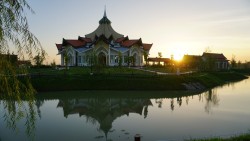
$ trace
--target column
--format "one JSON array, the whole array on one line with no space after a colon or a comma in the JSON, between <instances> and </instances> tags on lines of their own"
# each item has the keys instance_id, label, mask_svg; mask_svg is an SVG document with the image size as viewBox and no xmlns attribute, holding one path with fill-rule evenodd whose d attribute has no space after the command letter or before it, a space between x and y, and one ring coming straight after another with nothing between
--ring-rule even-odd
<instances>
[{"instance_id":1,"label":"column","mask_svg":"<svg viewBox=\"0 0 250 141\"><path fill-rule=\"evenodd\" d=\"M61 66L64 66L64 55L65 54L61 53Z\"/></svg>"},{"instance_id":2,"label":"column","mask_svg":"<svg viewBox=\"0 0 250 141\"><path fill-rule=\"evenodd\" d=\"M109 48L108 57L108 66L110 66L110 46L109 44Z\"/></svg>"}]
</instances>

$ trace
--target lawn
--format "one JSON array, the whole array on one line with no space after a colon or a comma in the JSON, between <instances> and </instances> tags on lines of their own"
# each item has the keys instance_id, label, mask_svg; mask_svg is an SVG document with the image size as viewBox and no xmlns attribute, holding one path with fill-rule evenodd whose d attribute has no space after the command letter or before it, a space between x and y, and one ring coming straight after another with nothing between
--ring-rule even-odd
<instances>
[{"instance_id":1,"label":"lawn","mask_svg":"<svg viewBox=\"0 0 250 141\"><path fill-rule=\"evenodd\" d=\"M72 67L68 70L63 70L48 68L41 68L37 69L33 68L29 70L33 86L39 91L53 91L58 90L62 91L67 90L186 90L183 84L196 83L200 83L206 88L210 88L227 83L228 82L241 80L246 78L245 76L239 73L233 72L206 72L189 74L181 75L157 75L154 73L147 72L140 70L131 68L121 67L108 67L97 69L93 69L94 74L90 75L90 67Z\"/></svg>"},{"instance_id":2,"label":"lawn","mask_svg":"<svg viewBox=\"0 0 250 141\"><path fill-rule=\"evenodd\" d=\"M155 71L165 73L176 73L177 71L177 67L163 66L148 66L143 68L146 70ZM184 72L196 71L197 70L183 68L179 68L179 72L183 73Z\"/></svg>"},{"instance_id":3,"label":"lawn","mask_svg":"<svg viewBox=\"0 0 250 141\"><path fill-rule=\"evenodd\" d=\"M91 72L91 68L89 67L71 67L67 70L63 68L62 69L44 68L33 68L29 69L29 73L34 74L40 74L53 75L64 74L66 73L68 75L83 75L90 74ZM95 74L136 74L143 74L148 75L152 74L152 73L139 70L135 69L133 69L125 67L100 67L98 68L93 68L92 71Z\"/></svg>"},{"instance_id":4,"label":"lawn","mask_svg":"<svg viewBox=\"0 0 250 141\"><path fill-rule=\"evenodd\" d=\"M225 139L219 138L203 139L197 139L185 140L188 141L250 141L250 133L246 134L241 135L228 138Z\"/></svg>"}]
</instances>

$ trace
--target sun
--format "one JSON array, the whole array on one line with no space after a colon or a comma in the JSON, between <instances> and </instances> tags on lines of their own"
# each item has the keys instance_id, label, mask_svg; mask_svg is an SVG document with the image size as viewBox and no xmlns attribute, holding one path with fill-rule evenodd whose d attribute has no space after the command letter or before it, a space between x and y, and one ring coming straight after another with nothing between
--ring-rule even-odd
<instances>
[{"instance_id":1,"label":"sun","mask_svg":"<svg viewBox=\"0 0 250 141\"><path fill-rule=\"evenodd\" d=\"M175 44L172 49L172 51L173 59L177 61L181 61L185 53L186 49L185 45L181 44Z\"/></svg>"},{"instance_id":2,"label":"sun","mask_svg":"<svg viewBox=\"0 0 250 141\"><path fill-rule=\"evenodd\" d=\"M172 54L173 55L173 59L177 61L181 61L183 57L184 54L180 52L174 52L176 53Z\"/></svg>"}]
</instances>

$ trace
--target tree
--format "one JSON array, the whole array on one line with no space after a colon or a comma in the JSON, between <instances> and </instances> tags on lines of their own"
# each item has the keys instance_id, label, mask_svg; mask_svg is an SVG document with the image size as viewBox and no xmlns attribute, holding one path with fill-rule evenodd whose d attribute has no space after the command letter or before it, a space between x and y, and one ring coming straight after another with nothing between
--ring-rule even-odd
<instances>
[{"instance_id":1,"label":"tree","mask_svg":"<svg viewBox=\"0 0 250 141\"><path fill-rule=\"evenodd\" d=\"M244 69L247 69L248 67L248 63L249 63L246 59L244 65L243 63Z\"/></svg>"},{"instance_id":2,"label":"tree","mask_svg":"<svg viewBox=\"0 0 250 141\"><path fill-rule=\"evenodd\" d=\"M237 68L242 68L242 62L239 60L237 63Z\"/></svg>"},{"instance_id":3,"label":"tree","mask_svg":"<svg viewBox=\"0 0 250 141\"><path fill-rule=\"evenodd\" d=\"M25 73L26 70L17 70L20 72L17 72L16 66L15 66L5 59L2 54L6 53L10 48L10 44L14 46L17 51L18 55L22 58L25 52L31 59L33 51L38 51L42 48L39 41L34 35L34 34L30 32L29 27L28 21L26 17L27 11L34 13L33 9L29 5L25 0L1 0L0 3L0 75L0 93L7 95L11 97L15 97L20 98L21 93L25 94L30 93L34 93L34 90L28 78L26 76L25 81L19 81L17 73Z\"/></svg>"},{"instance_id":4,"label":"tree","mask_svg":"<svg viewBox=\"0 0 250 141\"><path fill-rule=\"evenodd\" d=\"M118 54L118 66L121 67L122 65L123 60L122 57L122 53L120 51Z\"/></svg>"},{"instance_id":5,"label":"tree","mask_svg":"<svg viewBox=\"0 0 250 141\"><path fill-rule=\"evenodd\" d=\"M161 58L162 58L162 52L158 52L158 57Z\"/></svg>"},{"instance_id":6,"label":"tree","mask_svg":"<svg viewBox=\"0 0 250 141\"><path fill-rule=\"evenodd\" d=\"M231 67L234 68L236 68L237 63L236 65L236 59L235 55L232 55L231 63Z\"/></svg>"},{"instance_id":7,"label":"tree","mask_svg":"<svg viewBox=\"0 0 250 141\"><path fill-rule=\"evenodd\" d=\"M53 60L50 65L52 65L50 66L54 69L56 69L56 64L55 60Z\"/></svg>"},{"instance_id":8,"label":"tree","mask_svg":"<svg viewBox=\"0 0 250 141\"><path fill-rule=\"evenodd\" d=\"M40 51L42 52L38 52L38 53L33 59L36 66L39 67L42 65L46 57L45 58L46 52L43 50Z\"/></svg>"},{"instance_id":9,"label":"tree","mask_svg":"<svg viewBox=\"0 0 250 141\"><path fill-rule=\"evenodd\" d=\"M30 32L29 27L28 21L26 17L27 11L34 13L32 9L26 1L27 0L0 0L0 97L3 99L7 99L2 102L4 108L2 112L4 116L7 128L12 128L13 130L17 130L17 122L25 118L26 133L33 138L35 126L36 111L35 113L34 108L34 93L36 92L31 84L29 77L24 75L17 75L20 74L27 74L27 71L25 67L17 69L17 66L13 64L5 58L3 54L4 54L10 49L10 45L15 47L20 58L24 58L25 53L31 58L34 51L39 52L42 48L37 38ZM25 99L25 105L21 99Z\"/></svg>"},{"instance_id":10,"label":"tree","mask_svg":"<svg viewBox=\"0 0 250 141\"><path fill-rule=\"evenodd\" d=\"M65 66L65 71L68 70L69 56L68 51L69 53L69 48L66 48L63 53L64 64Z\"/></svg>"},{"instance_id":11,"label":"tree","mask_svg":"<svg viewBox=\"0 0 250 141\"><path fill-rule=\"evenodd\" d=\"M207 53L211 53L212 51L209 46L207 47L206 47L204 52Z\"/></svg>"},{"instance_id":12,"label":"tree","mask_svg":"<svg viewBox=\"0 0 250 141\"><path fill-rule=\"evenodd\" d=\"M127 62L127 66L130 67L131 63L133 67L135 65L135 61L136 61L134 56L126 56L125 58L125 62Z\"/></svg>"},{"instance_id":13,"label":"tree","mask_svg":"<svg viewBox=\"0 0 250 141\"><path fill-rule=\"evenodd\" d=\"M146 62L146 66L148 66L148 59L149 53L148 52L144 50L143 53L144 61Z\"/></svg>"},{"instance_id":14,"label":"tree","mask_svg":"<svg viewBox=\"0 0 250 141\"><path fill-rule=\"evenodd\" d=\"M133 65L131 66L135 66L136 60L135 56L129 56L129 62Z\"/></svg>"},{"instance_id":15,"label":"tree","mask_svg":"<svg viewBox=\"0 0 250 141\"><path fill-rule=\"evenodd\" d=\"M158 52L158 57L161 58L162 58L162 52ZM159 60L158 65L160 66L161 65Z\"/></svg>"},{"instance_id":16,"label":"tree","mask_svg":"<svg viewBox=\"0 0 250 141\"><path fill-rule=\"evenodd\" d=\"M98 59L95 51L94 50L90 52L89 52L87 56L88 56L88 63L90 67L90 74L93 74L93 69L97 69L97 71L99 71L98 68L97 64L98 66Z\"/></svg>"}]
</instances>

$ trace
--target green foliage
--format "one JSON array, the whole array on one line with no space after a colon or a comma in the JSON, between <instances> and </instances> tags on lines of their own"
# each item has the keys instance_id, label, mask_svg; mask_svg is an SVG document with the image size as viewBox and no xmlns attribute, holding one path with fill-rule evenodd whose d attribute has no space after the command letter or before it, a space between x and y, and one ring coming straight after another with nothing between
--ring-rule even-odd
<instances>
[{"instance_id":1,"label":"green foliage","mask_svg":"<svg viewBox=\"0 0 250 141\"><path fill-rule=\"evenodd\" d=\"M118 54L118 66L121 67L122 67L122 61L123 63L122 57L122 53L120 51Z\"/></svg>"},{"instance_id":2,"label":"green foliage","mask_svg":"<svg viewBox=\"0 0 250 141\"><path fill-rule=\"evenodd\" d=\"M135 57L133 56L126 56L125 58L125 62L127 62L127 66L130 66L132 64L134 67L135 63Z\"/></svg>"},{"instance_id":3,"label":"green foliage","mask_svg":"<svg viewBox=\"0 0 250 141\"><path fill-rule=\"evenodd\" d=\"M7 124L6 126L11 129L17 131L17 127L18 121L25 119L26 121L26 133L32 136L33 132L35 128L35 116L36 112L34 110L34 97L35 91L30 81L29 75L28 77L26 68L17 68L17 66L12 64L8 59L1 57L5 54L10 50L10 45L14 47L17 51L19 58L23 58L26 53L31 59L33 52L38 52L42 50L40 43L36 37L30 32L29 27L28 21L26 17L28 11L34 14L34 12L29 5L26 0L0 0L0 97L7 100L1 101L4 107L4 111L1 112ZM27 98L27 103L22 103L21 99Z\"/></svg>"},{"instance_id":4,"label":"green foliage","mask_svg":"<svg viewBox=\"0 0 250 141\"><path fill-rule=\"evenodd\" d=\"M28 95L33 94L35 91L32 86L28 77L26 76L23 77L21 82L17 74L22 75L26 74L26 69L24 68L19 68L17 71L16 66L12 65L8 60L4 59L1 58L1 54L0 56L0 75L1 73L0 80L0 95L8 96L9 97L15 99L20 100L23 94Z\"/></svg>"},{"instance_id":5,"label":"green foliage","mask_svg":"<svg viewBox=\"0 0 250 141\"><path fill-rule=\"evenodd\" d=\"M210 47L209 46L205 48L204 52L207 53L211 53L212 51Z\"/></svg>"},{"instance_id":6,"label":"green foliage","mask_svg":"<svg viewBox=\"0 0 250 141\"><path fill-rule=\"evenodd\" d=\"M246 134L235 136L228 138L223 139L225 138L218 138L204 139L195 139L185 140L188 141L249 141L250 139L250 134L248 134L250 133Z\"/></svg>"},{"instance_id":7,"label":"green foliage","mask_svg":"<svg viewBox=\"0 0 250 141\"><path fill-rule=\"evenodd\" d=\"M89 68L81 67L74 67L68 70L68 76L64 77L62 71L59 70L49 71L53 69L45 69L41 70L38 76L32 80L35 88L40 91L59 90L184 90L183 83L198 83L202 84L205 88L211 88L220 85L222 85L230 81L236 81L241 80L247 78L243 75L238 73L230 72L201 73L197 73L177 76L178 75L157 75L154 73L146 72L139 70L132 69L124 67L119 67L103 68L102 72L98 74L96 73L93 75L89 75ZM32 73L37 74L34 69Z\"/></svg>"},{"instance_id":8,"label":"green foliage","mask_svg":"<svg viewBox=\"0 0 250 141\"><path fill-rule=\"evenodd\" d=\"M68 66L69 60L70 59L69 56L69 48L66 48L63 53L64 64L66 68L65 70L68 70Z\"/></svg>"},{"instance_id":9,"label":"green foliage","mask_svg":"<svg viewBox=\"0 0 250 141\"><path fill-rule=\"evenodd\" d=\"M148 52L144 50L143 53L144 61L146 61L146 66L148 66L148 59L149 53Z\"/></svg>"},{"instance_id":10,"label":"green foliage","mask_svg":"<svg viewBox=\"0 0 250 141\"><path fill-rule=\"evenodd\" d=\"M232 69L232 71L245 74L248 75L250 75L250 68L245 68L247 69Z\"/></svg>"},{"instance_id":11,"label":"green foliage","mask_svg":"<svg viewBox=\"0 0 250 141\"><path fill-rule=\"evenodd\" d=\"M26 15L27 11L34 12L26 1L27 0L2 0L0 3L0 54L6 53L10 48L9 44L13 45L17 50L20 59L23 57L24 53L27 53L29 57L33 57L32 56L33 51L37 51L41 50L41 45L37 38L30 32ZM14 92L17 98L20 97L18 94L30 92L34 92L31 85L29 84L29 80L25 81L19 81L17 75L16 66L15 66L5 59L1 57L0 62L0 92L5 94L14 96ZM18 71L25 74L25 68Z\"/></svg>"},{"instance_id":12,"label":"green foliage","mask_svg":"<svg viewBox=\"0 0 250 141\"><path fill-rule=\"evenodd\" d=\"M134 56L130 56L129 58L129 62L133 65L131 66L135 66L136 58Z\"/></svg>"},{"instance_id":13,"label":"green foliage","mask_svg":"<svg viewBox=\"0 0 250 141\"><path fill-rule=\"evenodd\" d=\"M162 58L162 52L158 52L158 57L161 58Z\"/></svg>"},{"instance_id":14,"label":"green foliage","mask_svg":"<svg viewBox=\"0 0 250 141\"><path fill-rule=\"evenodd\" d=\"M97 73L101 73L100 72L103 66L99 65L98 62L98 58L95 51L94 50L90 52L89 52L87 56L88 60L88 64L90 67L90 73L93 73L95 70Z\"/></svg>"},{"instance_id":15,"label":"green foliage","mask_svg":"<svg viewBox=\"0 0 250 141\"><path fill-rule=\"evenodd\" d=\"M236 68L237 64L236 62L235 55L232 55L231 64L231 66L233 69Z\"/></svg>"},{"instance_id":16,"label":"green foliage","mask_svg":"<svg viewBox=\"0 0 250 141\"><path fill-rule=\"evenodd\" d=\"M51 65L51 66L54 70L56 68L56 64L55 60L53 60L50 65Z\"/></svg>"},{"instance_id":17,"label":"green foliage","mask_svg":"<svg viewBox=\"0 0 250 141\"><path fill-rule=\"evenodd\" d=\"M237 68L242 68L242 62L239 60L237 63Z\"/></svg>"},{"instance_id":18,"label":"green foliage","mask_svg":"<svg viewBox=\"0 0 250 141\"><path fill-rule=\"evenodd\" d=\"M45 59L46 54L45 50L41 50L41 52L38 52L38 53L33 59L36 66L40 67L43 63Z\"/></svg>"},{"instance_id":19,"label":"green foliage","mask_svg":"<svg viewBox=\"0 0 250 141\"><path fill-rule=\"evenodd\" d=\"M17 49L19 54L26 52L27 53L31 56L32 56L32 51L33 49L38 50L40 46L40 44L37 38L30 32L28 24L28 21L26 17L26 10L30 10L33 14L34 12L26 1L27 0L2 0L0 3L0 20L1 18L0 27L0 49L1 53L8 50L9 49L8 42L9 41L14 44Z\"/></svg>"}]
</instances>

